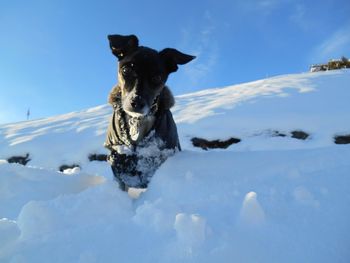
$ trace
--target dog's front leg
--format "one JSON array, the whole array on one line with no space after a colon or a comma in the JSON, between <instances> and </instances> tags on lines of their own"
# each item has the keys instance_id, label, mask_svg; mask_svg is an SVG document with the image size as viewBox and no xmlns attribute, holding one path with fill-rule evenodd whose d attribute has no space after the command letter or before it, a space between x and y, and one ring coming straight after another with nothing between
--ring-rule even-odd
<instances>
[{"instance_id":1,"label":"dog's front leg","mask_svg":"<svg viewBox=\"0 0 350 263\"><path fill-rule=\"evenodd\" d=\"M108 157L108 161L110 162L113 173L116 180L119 184L119 188L124 191L127 191L129 187L122 179L121 175L135 176L139 175L139 173L136 168L137 166L138 159L136 155L134 154L120 154L116 152L112 152Z\"/></svg>"}]
</instances>

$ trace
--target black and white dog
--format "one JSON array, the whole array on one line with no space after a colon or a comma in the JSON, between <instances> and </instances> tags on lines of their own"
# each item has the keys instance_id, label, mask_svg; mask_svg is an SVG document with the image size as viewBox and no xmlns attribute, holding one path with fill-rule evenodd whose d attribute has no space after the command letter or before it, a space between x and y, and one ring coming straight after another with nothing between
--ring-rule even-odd
<instances>
[{"instance_id":1,"label":"black and white dog","mask_svg":"<svg viewBox=\"0 0 350 263\"><path fill-rule=\"evenodd\" d=\"M196 57L181 53L175 49L167 48L159 52L147 47L139 46L138 39L135 35L124 36L118 35L108 35L109 43L113 54L117 57L119 62L118 73L118 83L112 90L109 96L109 102L113 107L114 111L108 129L105 145L111 152L108 158L115 177L121 189L127 191L129 187L146 188L151 177L155 171L167 157L176 151L181 150L176 127L170 109L174 104L174 98L171 92L165 84L170 73L177 71L179 65L188 63Z\"/></svg>"}]
</instances>

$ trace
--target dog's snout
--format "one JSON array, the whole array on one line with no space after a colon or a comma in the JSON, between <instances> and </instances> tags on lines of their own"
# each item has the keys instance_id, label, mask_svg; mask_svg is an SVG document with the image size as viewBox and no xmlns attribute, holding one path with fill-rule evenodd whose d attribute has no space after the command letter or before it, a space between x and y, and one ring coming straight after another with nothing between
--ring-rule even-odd
<instances>
[{"instance_id":1,"label":"dog's snout","mask_svg":"<svg viewBox=\"0 0 350 263\"><path fill-rule=\"evenodd\" d=\"M131 103L130 103L133 109L142 109L145 105L144 101L143 101L142 97L137 95L137 96L134 97L131 101Z\"/></svg>"}]
</instances>

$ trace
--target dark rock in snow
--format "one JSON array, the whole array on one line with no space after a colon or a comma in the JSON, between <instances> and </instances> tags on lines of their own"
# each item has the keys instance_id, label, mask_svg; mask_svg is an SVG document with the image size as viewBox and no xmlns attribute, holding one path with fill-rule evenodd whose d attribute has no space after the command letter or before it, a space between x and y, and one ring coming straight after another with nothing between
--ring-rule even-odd
<instances>
[{"instance_id":1,"label":"dark rock in snow","mask_svg":"<svg viewBox=\"0 0 350 263\"><path fill-rule=\"evenodd\" d=\"M296 130L291 132L292 136L290 137L298 139L303 140L307 139L309 136L309 134L303 131L300 130Z\"/></svg>"},{"instance_id":2,"label":"dark rock in snow","mask_svg":"<svg viewBox=\"0 0 350 263\"><path fill-rule=\"evenodd\" d=\"M78 167L80 168L80 166L76 164L71 164L73 165L62 165L59 167L59 171L62 172L67 169L72 169Z\"/></svg>"},{"instance_id":3,"label":"dark rock in snow","mask_svg":"<svg viewBox=\"0 0 350 263\"><path fill-rule=\"evenodd\" d=\"M107 161L107 155L105 154L89 154L88 158L90 162L93 161Z\"/></svg>"},{"instance_id":4,"label":"dark rock in snow","mask_svg":"<svg viewBox=\"0 0 350 263\"><path fill-rule=\"evenodd\" d=\"M287 135L278 131L272 131L272 136L275 137L286 137Z\"/></svg>"},{"instance_id":5,"label":"dark rock in snow","mask_svg":"<svg viewBox=\"0 0 350 263\"><path fill-rule=\"evenodd\" d=\"M26 165L31 159L29 157L29 153L28 153L24 156L14 156L7 159L8 163L17 163L22 165Z\"/></svg>"},{"instance_id":6,"label":"dark rock in snow","mask_svg":"<svg viewBox=\"0 0 350 263\"><path fill-rule=\"evenodd\" d=\"M201 138L195 137L191 139L193 146L202 148L202 149L206 150L210 149L219 148L225 149L231 145L234 144L239 143L241 140L237 138L231 138L227 140L223 141L219 140L211 140L211 141Z\"/></svg>"},{"instance_id":7,"label":"dark rock in snow","mask_svg":"<svg viewBox=\"0 0 350 263\"><path fill-rule=\"evenodd\" d=\"M346 135L343 135L335 136L334 139L335 144L350 144L350 134Z\"/></svg>"}]
</instances>

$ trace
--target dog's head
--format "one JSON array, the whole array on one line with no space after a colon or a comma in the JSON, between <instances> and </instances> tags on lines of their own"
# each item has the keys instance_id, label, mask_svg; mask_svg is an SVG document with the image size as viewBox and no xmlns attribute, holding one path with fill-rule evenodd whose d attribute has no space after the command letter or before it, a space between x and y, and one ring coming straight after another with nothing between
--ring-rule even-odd
<instances>
[{"instance_id":1,"label":"dog's head","mask_svg":"<svg viewBox=\"0 0 350 263\"><path fill-rule=\"evenodd\" d=\"M118 80L121 91L122 108L130 115L135 116L144 116L148 114L151 108L164 88L168 77L170 73L177 71L178 65L182 65L187 63L196 57L181 53L175 49L167 48L159 52L150 48L139 46L137 37L133 35L127 36L113 35L108 36L110 46L112 53L119 59L118 76Z\"/></svg>"}]
</instances>

